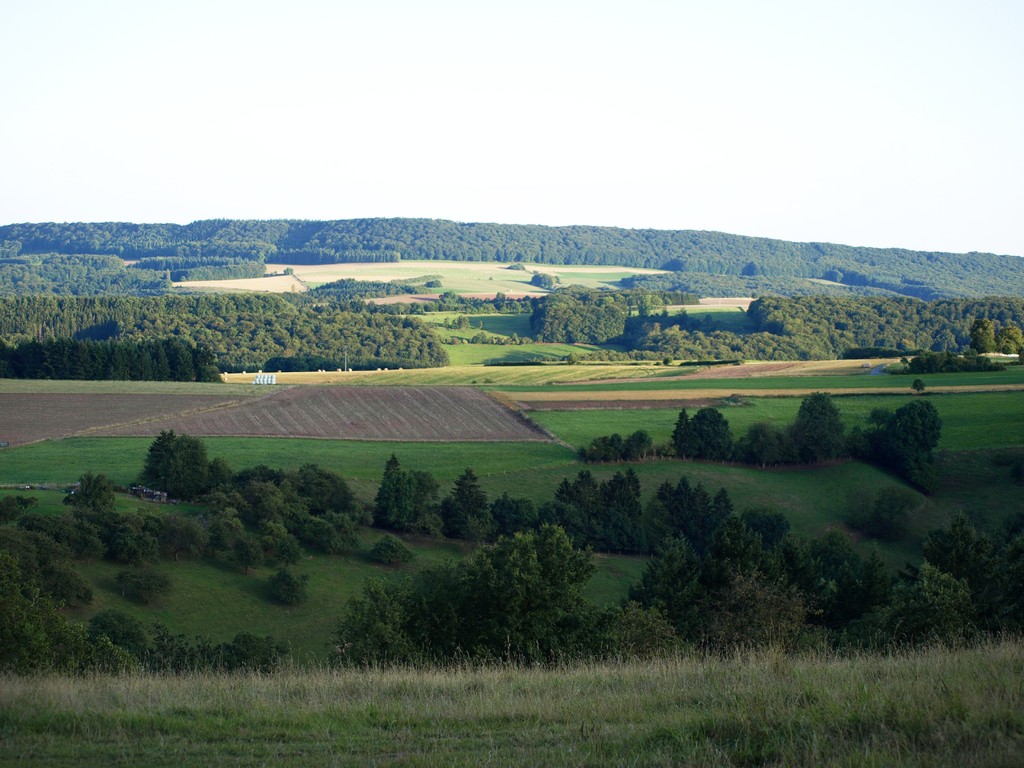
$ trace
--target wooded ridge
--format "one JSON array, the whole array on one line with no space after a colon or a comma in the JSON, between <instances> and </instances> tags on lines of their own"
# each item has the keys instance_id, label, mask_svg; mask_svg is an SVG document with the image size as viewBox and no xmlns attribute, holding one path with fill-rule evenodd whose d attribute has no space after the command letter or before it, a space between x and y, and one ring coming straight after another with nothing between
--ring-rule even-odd
<instances>
[{"instance_id":1,"label":"wooded ridge","mask_svg":"<svg viewBox=\"0 0 1024 768\"><path fill-rule=\"evenodd\" d=\"M72 257L85 258L81 268L121 270L125 283L106 290L125 293L169 291L165 278L169 271L174 279L252 276L261 263L306 264L430 259L628 266L669 270L670 276L634 278L635 286L717 295L797 295L811 293L895 294L927 299L1024 294L1024 259L1016 256L975 253L961 254L847 246L827 243L805 243L694 230L627 229L590 226L557 227L456 222L443 220L375 218L331 221L269 220L207 220L187 224L79 223L12 224L0 227L0 293L79 292L38 285L38 275L55 254L63 257L60 272L75 271ZM131 268L95 260L102 255L137 261Z\"/></svg>"}]
</instances>

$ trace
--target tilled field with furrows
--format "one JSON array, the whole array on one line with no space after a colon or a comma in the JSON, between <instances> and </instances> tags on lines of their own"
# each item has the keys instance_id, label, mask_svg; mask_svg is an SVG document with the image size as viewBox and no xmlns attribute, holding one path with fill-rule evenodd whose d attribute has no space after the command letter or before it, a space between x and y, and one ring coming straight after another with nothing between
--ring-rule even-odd
<instances>
[{"instance_id":1,"label":"tilled field with furrows","mask_svg":"<svg viewBox=\"0 0 1024 768\"><path fill-rule=\"evenodd\" d=\"M278 391L255 402L242 402L230 407L96 430L90 434L117 436L151 436L168 429L195 436L253 436L395 441L514 441L549 440L548 436L512 410L479 390L460 387L294 387Z\"/></svg>"}]
</instances>

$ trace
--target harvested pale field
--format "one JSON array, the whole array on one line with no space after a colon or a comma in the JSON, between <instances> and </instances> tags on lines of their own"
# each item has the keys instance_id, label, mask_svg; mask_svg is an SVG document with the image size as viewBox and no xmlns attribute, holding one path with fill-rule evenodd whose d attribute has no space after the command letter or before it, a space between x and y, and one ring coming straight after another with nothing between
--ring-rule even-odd
<instances>
[{"instance_id":1,"label":"harvested pale field","mask_svg":"<svg viewBox=\"0 0 1024 768\"><path fill-rule=\"evenodd\" d=\"M719 306L738 307L746 311L754 299L750 297L712 297L699 299L700 306Z\"/></svg>"},{"instance_id":2,"label":"harvested pale field","mask_svg":"<svg viewBox=\"0 0 1024 768\"><path fill-rule=\"evenodd\" d=\"M551 409L566 410L586 407L625 408L624 403L647 403L646 407L671 407L674 402L696 402L719 401L728 398L761 397L805 397L813 392L823 392L833 395L851 395L906 394L891 387L830 387L819 382L814 387L792 388L745 388L734 390L719 388L712 389L630 390L612 391L606 390L584 391L579 390L559 391L555 388L532 392L514 392L509 395L525 409ZM1010 384L1006 385L928 386L928 393L963 393L1008 392L1024 390L1024 385Z\"/></svg>"},{"instance_id":3,"label":"harvested pale field","mask_svg":"<svg viewBox=\"0 0 1024 768\"><path fill-rule=\"evenodd\" d=\"M385 441L543 441L551 438L514 411L479 390L461 387L291 387L275 390L267 397L201 413L187 413L166 418L120 425L91 433L113 436L151 436L167 429L198 436L275 437Z\"/></svg>"},{"instance_id":4,"label":"harvested pale field","mask_svg":"<svg viewBox=\"0 0 1024 768\"><path fill-rule=\"evenodd\" d=\"M260 278L217 280L191 281L174 283L175 287L193 290L205 290L230 292L237 291L269 292L274 293L302 292L307 290L307 286L299 279L293 275L273 275Z\"/></svg>"},{"instance_id":5,"label":"harvested pale field","mask_svg":"<svg viewBox=\"0 0 1024 768\"><path fill-rule=\"evenodd\" d=\"M152 394L66 393L42 393L4 392L0 395L0 441L6 441L15 446L43 440L87 434L98 434L97 430L127 428L142 430L140 425L155 420L179 419L193 414L206 413L251 399L232 396ZM140 431L131 434L144 434Z\"/></svg>"},{"instance_id":6,"label":"harvested pale field","mask_svg":"<svg viewBox=\"0 0 1024 768\"><path fill-rule=\"evenodd\" d=\"M514 397L509 395L510 402L525 411L543 411L547 410L568 411L595 410L632 410L678 408L695 408L712 407L720 403L721 398L679 397L665 400L659 399L644 400L634 399L613 400L609 399L565 400L525 400L517 393Z\"/></svg>"},{"instance_id":7,"label":"harvested pale field","mask_svg":"<svg viewBox=\"0 0 1024 768\"><path fill-rule=\"evenodd\" d=\"M429 304L439 299L441 294L433 293L431 294L405 294L366 299L366 303L379 305L402 304ZM465 293L459 294L464 298L490 300L496 298L499 292L509 299L517 299L539 297L547 294L540 292L516 291L496 291L491 293Z\"/></svg>"}]
</instances>

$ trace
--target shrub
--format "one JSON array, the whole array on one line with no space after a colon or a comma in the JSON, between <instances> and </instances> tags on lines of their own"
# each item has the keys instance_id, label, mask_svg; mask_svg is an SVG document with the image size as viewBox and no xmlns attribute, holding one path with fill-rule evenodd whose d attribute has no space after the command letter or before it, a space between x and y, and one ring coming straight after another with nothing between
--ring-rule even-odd
<instances>
[{"instance_id":1,"label":"shrub","mask_svg":"<svg viewBox=\"0 0 1024 768\"><path fill-rule=\"evenodd\" d=\"M90 621L88 625L88 635L90 640L94 642L101 637L106 637L114 645L130 653L138 659L142 659L148 649L149 641L143 624L136 618L118 610L110 609L96 614Z\"/></svg>"},{"instance_id":2,"label":"shrub","mask_svg":"<svg viewBox=\"0 0 1024 768\"><path fill-rule=\"evenodd\" d=\"M398 565L407 563L413 559L414 553L402 542L396 537L389 535L385 535L371 549L370 556L375 561L387 565Z\"/></svg>"},{"instance_id":3,"label":"shrub","mask_svg":"<svg viewBox=\"0 0 1024 768\"><path fill-rule=\"evenodd\" d=\"M297 605L305 601L308 597L308 586L309 575L303 574L298 576L285 569L280 569L270 579L270 588L271 596L277 601L287 605Z\"/></svg>"},{"instance_id":4,"label":"shrub","mask_svg":"<svg viewBox=\"0 0 1024 768\"><path fill-rule=\"evenodd\" d=\"M920 506L919 496L908 489L895 486L881 489L867 507L854 511L849 520L851 525L871 537L886 540L898 539L905 533L910 513Z\"/></svg>"}]
</instances>

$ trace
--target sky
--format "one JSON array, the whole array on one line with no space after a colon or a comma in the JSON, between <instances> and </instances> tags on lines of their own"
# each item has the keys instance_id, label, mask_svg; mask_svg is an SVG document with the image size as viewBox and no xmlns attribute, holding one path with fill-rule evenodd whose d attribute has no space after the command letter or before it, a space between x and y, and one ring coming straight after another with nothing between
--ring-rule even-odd
<instances>
[{"instance_id":1,"label":"sky","mask_svg":"<svg viewBox=\"0 0 1024 768\"><path fill-rule=\"evenodd\" d=\"M1017 0L635 0L630 1L290 0L1 0L0 5L0 224L49 221L187 222L199 219L415 217L502 223L711 230L755 236L937 251L1024 254L1024 4Z\"/></svg>"}]
</instances>

